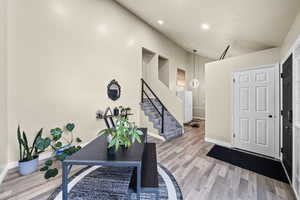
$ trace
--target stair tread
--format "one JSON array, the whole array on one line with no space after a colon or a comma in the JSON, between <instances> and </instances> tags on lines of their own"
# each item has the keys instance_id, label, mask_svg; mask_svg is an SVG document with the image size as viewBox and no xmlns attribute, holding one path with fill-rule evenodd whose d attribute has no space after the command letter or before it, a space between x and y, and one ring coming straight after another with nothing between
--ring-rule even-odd
<instances>
[{"instance_id":1,"label":"stair tread","mask_svg":"<svg viewBox=\"0 0 300 200\"><path fill-rule=\"evenodd\" d=\"M172 115L166 110L165 109L164 118L164 133L161 133L161 124L162 118L160 114L158 112L157 109L163 109L159 102L155 99L151 99L156 107L158 108L156 109L153 105L149 100L145 99L143 103L140 103L141 107L145 114L148 118L153 124L153 127L158 130L160 135L164 137L167 140L169 140L176 137L181 136L183 131L182 127Z\"/></svg>"}]
</instances>

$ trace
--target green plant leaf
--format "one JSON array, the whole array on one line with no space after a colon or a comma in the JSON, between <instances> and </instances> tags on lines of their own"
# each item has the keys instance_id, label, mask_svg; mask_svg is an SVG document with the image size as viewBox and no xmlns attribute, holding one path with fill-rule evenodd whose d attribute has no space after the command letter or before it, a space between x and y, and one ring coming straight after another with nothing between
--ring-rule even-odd
<instances>
[{"instance_id":1,"label":"green plant leaf","mask_svg":"<svg viewBox=\"0 0 300 200\"><path fill-rule=\"evenodd\" d=\"M53 161L51 160L47 160L45 163L46 166L51 166L53 163Z\"/></svg>"},{"instance_id":2,"label":"green plant leaf","mask_svg":"<svg viewBox=\"0 0 300 200\"><path fill-rule=\"evenodd\" d=\"M71 130L72 132L75 127L75 124L73 123L69 123L66 125L66 129L71 132Z\"/></svg>"},{"instance_id":3,"label":"green plant leaf","mask_svg":"<svg viewBox=\"0 0 300 200\"><path fill-rule=\"evenodd\" d=\"M77 143L81 143L83 141L78 137L77 136L76 141Z\"/></svg>"},{"instance_id":4,"label":"green plant leaf","mask_svg":"<svg viewBox=\"0 0 300 200\"><path fill-rule=\"evenodd\" d=\"M19 145L19 156L21 158L19 158L21 162L24 158L23 157L23 152L22 148L23 142L21 136L20 126L18 125L17 133L17 137Z\"/></svg>"},{"instance_id":5,"label":"green plant leaf","mask_svg":"<svg viewBox=\"0 0 300 200\"><path fill-rule=\"evenodd\" d=\"M79 150L78 147L80 146L75 147L77 146L72 146L64 150L64 154L66 154L66 156L69 156L73 154Z\"/></svg>"},{"instance_id":6,"label":"green plant leaf","mask_svg":"<svg viewBox=\"0 0 300 200\"><path fill-rule=\"evenodd\" d=\"M24 159L30 161L28 160L32 160L32 156L30 152L30 150L26 134L23 130L23 136L22 134L23 138L25 152Z\"/></svg>"},{"instance_id":7,"label":"green plant leaf","mask_svg":"<svg viewBox=\"0 0 300 200\"><path fill-rule=\"evenodd\" d=\"M99 136L106 135L112 135L114 131L114 129L112 128L107 128L109 129L104 129L99 132L98 134Z\"/></svg>"},{"instance_id":8,"label":"green plant leaf","mask_svg":"<svg viewBox=\"0 0 300 200\"><path fill-rule=\"evenodd\" d=\"M47 179L54 177L58 174L58 169L54 168L55 169L48 169L45 174L44 177Z\"/></svg>"},{"instance_id":9,"label":"green plant leaf","mask_svg":"<svg viewBox=\"0 0 300 200\"><path fill-rule=\"evenodd\" d=\"M61 143L63 142L57 142L57 144L56 142L54 146L58 148L61 148L63 144Z\"/></svg>"},{"instance_id":10,"label":"green plant leaf","mask_svg":"<svg viewBox=\"0 0 300 200\"><path fill-rule=\"evenodd\" d=\"M36 141L36 148L41 152L45 151L45 149L46 149L50 146L51 142L51 139L49 138L44 138L46 139L40 138Z\"/></svg>"},{"instance_id":11,"label":"green plant leaf","mask_svg":"<svg viewBox=\"0 0 300 200\"><path fill-rule=\"evenodd\" d=\"M41 138L43 130L42 127L37 134L34 140L32 145L32 149L30 153L31 155L34 149L36 155L37 153L38 155L38 148L36 146L37 141Z\"/></svg>"},{"instance_id":12,"label":"green plant leaf","mask_svg":"<svg viewBox=\"0 0 300 200\"><path fill-rule=\"evenodd\" d=\"M55 128L50 130L50 134L53 136L53 140L56 142L57 141L62 137L62 133L63 133L62 129L58 128Z\"/></svg>"},{"instance_id":13,"label":"green plant leaf","mask_svg":"<svg viewBox=\"0 0 300 200\"><path fill-rule=\"evenodd\" d=\"M45 171L49 169L49 167L47 166L45 166L41 168L40 171Z\"/></svg>"},{"instance_id":14,"label":"green plant leaf","mask_svg":"<svg viewBox=\"0 0 300 200\"><path fill-rule=\"evenodd\" d=\"M61 161L65 160L65 159L67 155L64 153L60 154L62 155L57 156L57 159Z\"/></svg>"},{"instance_id":15,"label":"green plant leaf","mask_svg":"<svg viewBox=\"0 0 300 200\"><path fill-rule=\"evenodd\" d=\"M138 142L141 143L141 140L139 136L137 134L135 137Z\"/></svg>"},{"instance_id":16,"label":"green plant leaf","mask_svg":"<svg viewBox=\"0 0 300 200\"><path fill-rule=\"evenodd\" d=\"M136 132L137 134L142 136L143 135L145 134L141 131L140 130L136 130Z\"/></svg>"}]
</instances>

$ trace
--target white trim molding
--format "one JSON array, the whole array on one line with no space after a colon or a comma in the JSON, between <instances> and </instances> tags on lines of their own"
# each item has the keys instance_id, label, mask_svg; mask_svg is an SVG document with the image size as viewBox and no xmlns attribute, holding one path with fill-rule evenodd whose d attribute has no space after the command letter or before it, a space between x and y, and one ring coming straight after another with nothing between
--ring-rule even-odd
<instances>
[{"instance_id":1,"label":"white trim molding","mask_svg":"<svg viewBox=\"0 0 300 200\"><path fill-rule=\"evenodd\" d=\"M49 158L52 157L52 152L46 152L39 155L39 161L41 161ZM13 162L9 162L7 165L8 170L11 169L18 167L18 161L11 161Z\"/></svg>"},{"instance_id":2,"label":"white trim molding","mask_svg":"<svg viewBox=\"0 0 300 200\"><path fill-rule=\"evenodd\" d=\"M41 161L51 158L53 156L53 152L48 151L48 152L41 153L39 156L39 161ZM13 162L9 162L6 166L7 169L6 174L8 170L18 167L18 161L11 161ZM85 146L90 142L95 139L95 138L91 140L90 141L85 143L80 146L84 147ZM2 174L1 172L0 179Z\"/></svg>"},{"instance_id":3,"label":"white trim molding","mask_svg":"<svg viewBox=\"0 0 300 200\"><path fill-rule=\"evenodd\" d=\"M8 166L8 164L6 164L3 169L1 173L0 174L0 185L2 183L9 169Z\"/></svg>"},{"instance_id":4,"label":"white trim molding","mask_svg":"<svg viewBox=\"0 0 300 200\"><path fill-rule=\"evenodd\" d=\"M218 140L205 137L205 141L211 143L217 144L218 145L226 147L231 148L233 147L231 143L230 145L230 143Z\"/></svg>"},{"instance_id":5,"label":"white trim molding","mask_svg":"<svg viewBox=\"0 0 300 200\"><path fill-rule=\"evenodd\" d=\"M148 134L148 135L153 137L162 141L166 141L165 138L164 138L158 134L154 133L149 131Z\"/></svg>"}]
</instances>

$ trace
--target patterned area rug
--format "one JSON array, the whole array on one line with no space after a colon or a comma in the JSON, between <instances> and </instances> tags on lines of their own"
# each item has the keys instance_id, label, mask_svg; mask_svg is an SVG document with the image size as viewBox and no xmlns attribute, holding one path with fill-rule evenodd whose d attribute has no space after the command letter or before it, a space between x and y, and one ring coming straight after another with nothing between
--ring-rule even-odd
<instances>
[{"instance_id":1,"label":"patterned area rug","mask_svg":"<svg viewBox=\"0 0 300 200\"><path fill-rule=\"evenodd\" d=\"M72 190L69 193L69 200L110 200L136 200L136 194L132 192L128 191L129 184L130 180L133 170L132 168L116 167L88 167L81 170L70 178L69 188ZM181 200L183 199L181 191L175 179L169 171L165 168L162 165L158 164L159 182L159 200ZM51 194L48 200L61 200L62 198L61 187L59 187ZM156 200L156 195L153 193L141 193L141 200Z\"/></svg>"}]
</instances>

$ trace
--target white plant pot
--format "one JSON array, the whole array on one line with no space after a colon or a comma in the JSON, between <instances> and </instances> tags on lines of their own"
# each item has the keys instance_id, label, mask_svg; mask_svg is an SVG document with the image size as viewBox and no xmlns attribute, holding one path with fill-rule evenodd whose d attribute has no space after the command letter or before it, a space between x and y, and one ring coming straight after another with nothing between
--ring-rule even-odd
<instances>
[{"instance_id":1,"label":"white plant pot","mask_svg":"<svg viewBox=\"0 0 300 200\"><path fill-rule=\"evenodd\" d=\"M39 165L39 159L38 157L35 159L30 161L26 161L22 162L19 161L19 173L24 176L28 175L34 172L38 169Z\"/></svg>"},{"instance_id":2,"label":"white plant pot","mask_svg":"<svg viewBox=\"0 0 300 200\"><path fill-rule=\"evenodd\" d=\"M111 135L107 135L106 138L108 144L110 144L111 140L112 142L113 137Z\"/></svg>"}]
</instances>

